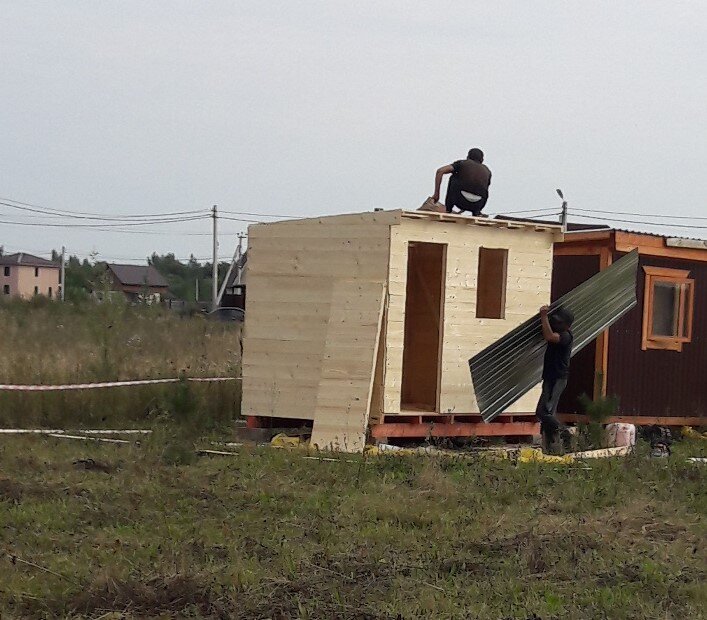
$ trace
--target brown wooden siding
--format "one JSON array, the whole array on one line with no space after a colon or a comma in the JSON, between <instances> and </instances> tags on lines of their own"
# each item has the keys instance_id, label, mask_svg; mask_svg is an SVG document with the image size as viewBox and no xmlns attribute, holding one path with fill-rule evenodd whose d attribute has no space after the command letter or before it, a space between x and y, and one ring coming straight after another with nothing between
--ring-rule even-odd
<instances>
[{"instance_id":1,"label":"brown wooden siding","mask_svg":"<svg viewBox=\"0 0 707 620\"><path fill-rule=\"evenodd\" d=\"M583 392L591 397L593 393L596 345L593 341L572 358L570 373L567 387L559 403L558 411L562 413L584 413L579 406L578 398ZM565 294L598 272L600 263L598 255L559 256L555 255L553 261L552 296L553 301Z\"/></svg>"},{"instance_id":2,"label":"brown wooden siding","mask_svg":"<svg viewBox=\"0 0 707 620\"><path fill-rule=\"evenodd\" d=\"M656 416L671 417L707 415L707 306L707 263L641 255L637 283L638 305L610 329L607 394L616 394L619 398L619 416ZM684 344L682 352L651 349L644 351L641 346L644 287L644 265L688 270L695 281L695 289L693 337L691 342ZM614 260L620 259L621 254L615 254Z\"/></svg>"}]
</instances>

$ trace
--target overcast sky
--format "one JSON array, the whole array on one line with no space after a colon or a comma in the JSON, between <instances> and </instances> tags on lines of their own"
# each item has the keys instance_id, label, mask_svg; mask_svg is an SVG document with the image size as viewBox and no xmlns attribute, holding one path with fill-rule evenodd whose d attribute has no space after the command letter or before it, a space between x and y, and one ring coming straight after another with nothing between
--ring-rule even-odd
<instances>
[{"instance_id":1,"label":"overcast sky","mask_svg":"<svg viewBox=\"0 0 707 620\"><path fill-rule=\"evenodd\" d=\"M574 208L707 217L707 4L704 0L668 2L651 0L494 2L312 1L60 1L0 0L0 196L45 207L105 213L159 213L211 207L267 214L315 215L385 208L417 208L432 191L435 168L463 157L471 146L481 146L494 178L487 212L560 207L554 188L561 187ZM153 251L210 256L209 235L163 234L172 231L208 233L210 222L204 221L146 227L158 235L0 225L0 242L7 250L46 251L64 244L74 252L99 251L102 258L139 258ZM707 236L707 220L663 220L701 225L705 229L661 229L689 236ZM0 220L41 221L0 205ZM235 237L221 236L221 256L230 255ZM223 222L222 231L234 233L248 225Z\"/></svg>"}]
</instances>

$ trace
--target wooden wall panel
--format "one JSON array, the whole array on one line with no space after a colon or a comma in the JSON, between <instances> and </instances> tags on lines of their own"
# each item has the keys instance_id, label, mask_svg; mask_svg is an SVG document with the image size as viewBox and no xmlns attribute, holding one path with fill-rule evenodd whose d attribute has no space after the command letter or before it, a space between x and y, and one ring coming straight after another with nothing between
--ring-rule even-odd
<instances>
[{"instance_id":1,"label":"wooden wall panel","mask_svg":"<svg viewBox=\"0 0 707 620\"><path fill-rule=\"evenodd\" d=\"M386 283L388 266L390 222L399 220L399 211L348 215L255 225L249 228L248 296L244 341L243 374L243 415L315 420L318 411L336 416L335 394L339 393L343 400L370 383L372 353L357 341L370 322L370 314L351 298L338 296L368 289L372 284L380 290ZM334 354L326 348L333 328L339 343ZM341 316L344 311L347 320L331 326L332 312Z\"/></svg>"},{"instance_id":2,"label":"wooden wall panel","mask_svg":"<svg viewBox=\"0 0 707 620\"><path fill-rule=\"evenodd\" d=\"M401 224L391 228L391 252L389 276L389 290L386 326L383 404L385 413L396 413L400 411L405 291L407 276L407 241L416 241L448 244L447 255L440 404L440 412L472 413L479 412L473 394L468 366L469 358L536 313L539 307L550 300L554 231L538 232L526 228L510 229L402 218ZM476 292L478 252L480 246L491 248L505 248L509 250L507 270L506 307L505 319L476 319ZM513 405L509 412L534 412L539 393L537 387Z\"/></svg>"}]
</instances>

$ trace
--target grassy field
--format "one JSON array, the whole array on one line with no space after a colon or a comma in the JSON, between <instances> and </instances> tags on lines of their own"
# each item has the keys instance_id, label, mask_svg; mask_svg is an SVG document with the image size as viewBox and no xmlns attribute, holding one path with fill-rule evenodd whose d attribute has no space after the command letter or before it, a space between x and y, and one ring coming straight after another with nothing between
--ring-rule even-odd
<instances>
[{"instance_id":1,"label":"grassy field","mask_svg":"<svg viewBox=\"0 0 707 620\"><path fill-rule=\"evenodd\" d=\"M591 462L588 466L524 465L478 459L347 457L333 461L304 458L304 453L242 447L234 457L201 457L191 465L175 466L164 450L164 437L159 432L140 446L101 445L38 437L0 437L0 618L31 617L141 618L145 617L284 618L571 618L702 618L707 602L705 587L705 465L688 464L684 456L705 451L701 445L681 443L670 459L646 459L644 448L634 457Z\"/></svg>"},{"instance_id":2,"label":"grassy field","mask_svg":"<svg viewBox=\"0 0 707 620\"><path fill-rule=\"evenodd\" d=\"M239 325L207 321L201 318L180 318L176 313L156 308L135 308L116 303L94 304L62 304L39 298L32 302L11 301L0 304L1 345L0 368L0 383L19 384L59 384L176 377L181 376L240 376L240 352ZM180 391L177 387L165 385L54 393L18 393L0 392L0 426L96 426L115 427L167 417L173 414ZM222 422L232 420L238 412L240 388L237 382L216 384L190 384L195 413Z\"/></svg>"}]
</instances>

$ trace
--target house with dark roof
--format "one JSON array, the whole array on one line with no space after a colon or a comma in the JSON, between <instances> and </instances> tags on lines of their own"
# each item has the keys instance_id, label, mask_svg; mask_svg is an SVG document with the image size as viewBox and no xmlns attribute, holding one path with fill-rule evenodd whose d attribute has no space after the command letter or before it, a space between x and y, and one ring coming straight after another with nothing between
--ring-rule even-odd
<instances>
[{"instance_id":1,"label":"house with dark roof","mask_svg":"<svg viewBox=\"0 0 707 620\"><path fill-rule=\"evenodd\" d=\"M106 271L111 290L122 293L129 302L136 303L158 303L168 297L168 281L151 265L138 265L106 263Z\"/></svg>"},{"instance_id":2,"label":"house with dark roof","mask_svg":"<svg viewBox=\"0 0 707 620\"><path fill-rule=\"evenodd\" d=\"M26 253L16 253L7 255L0 255L0 293L4 296L18 297L28 299L34 296L41 295L51 298L58 298L60 290L60 264L49 260Z\"/></svg>"}]
</instances>

